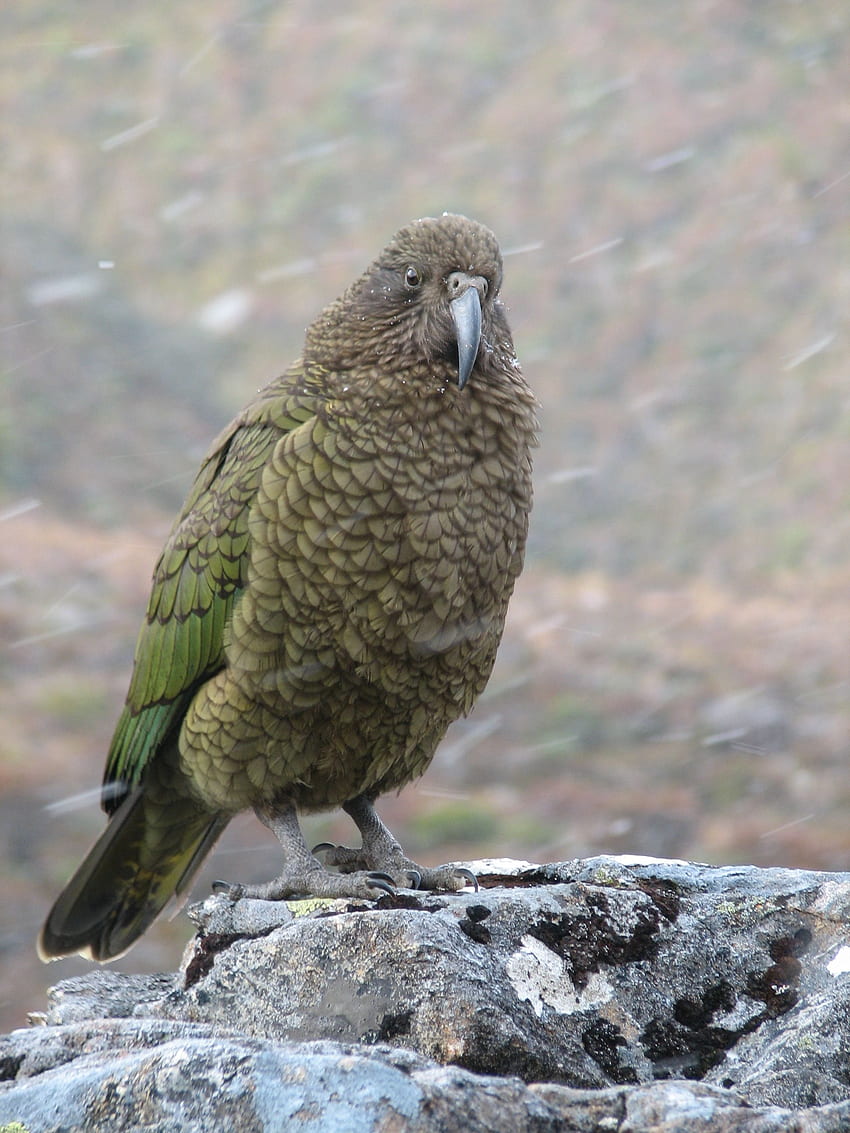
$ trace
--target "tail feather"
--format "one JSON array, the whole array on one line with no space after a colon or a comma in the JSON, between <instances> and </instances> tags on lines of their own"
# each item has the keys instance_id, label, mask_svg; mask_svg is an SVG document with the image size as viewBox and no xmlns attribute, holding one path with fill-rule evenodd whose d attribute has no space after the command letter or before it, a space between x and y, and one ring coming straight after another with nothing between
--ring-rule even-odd
<instances>
[{"instance_id":1,"label":"tail feather","mask_svg":"<svg viewBox=\"0 0 850 1133\"><path fill-rule=\"evenodd\" d=\"M52 908L38 939L38 952L43 961L77 953L97 961L111 960L127 951L157 917L171 897L185 890L230 817L209 813L185 798L172 798L166 805L146 795L144 786L138 786L127 796Z\"/></svg>"}]
</instances>

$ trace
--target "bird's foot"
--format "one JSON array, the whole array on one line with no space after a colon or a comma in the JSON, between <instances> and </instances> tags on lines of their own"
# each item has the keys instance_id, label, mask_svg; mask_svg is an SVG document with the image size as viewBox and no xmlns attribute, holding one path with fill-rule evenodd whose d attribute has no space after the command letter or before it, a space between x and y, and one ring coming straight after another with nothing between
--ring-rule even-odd
<instances>
[{"instance_id":1,"label":"bird's foot","mask_svg":"<svg viewBox=\"0 0 850 1133\"><path fill-rule=\"evenodd\" d=\"M402 888L456 892L471 884L477 892L479 887L475 873L463 867L447 865L435 867L422 867L406 857L399 846L395 846L392 851L378 858L364 847L352 848L321 842L312 851L314 855L320 855L324 864L339 869L342 875L354 876L356 871L370 871L380 876L389 877L395 886Z\"/></svg>"},{"instance_id":2,"label":"bird's foot","mask_svg":"<svg viewBox=\"0 0 850 1133\"><path fill-rule=\"evenodd\" d=\"M266 900L287 900L307 897L326 898L344 898L374 900L384 894L395 894L396 886L392 877L380 871L363 871L343 873L333 873L321 867L299 873L285 873L267 882L254 885L233 884L223 881L213 881L213 892L224 896L235 902L243 898Z\"/></svg>"}]
</instances>

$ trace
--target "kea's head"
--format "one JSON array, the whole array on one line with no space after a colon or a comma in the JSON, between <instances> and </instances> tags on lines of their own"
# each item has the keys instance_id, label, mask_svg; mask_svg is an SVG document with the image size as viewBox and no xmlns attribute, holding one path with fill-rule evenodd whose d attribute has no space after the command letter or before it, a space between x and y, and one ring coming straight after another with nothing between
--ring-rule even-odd
<instances>
[{"instance_id":1,"label":"kea's head","mask_svg":"<svg viewBox=\"0 0 850 1133\"><path fill-rule=\"evenodd\" d=\"M502 280L502 259L496 238L488 228L461 215L445 214L437 218L422 218L401 229L361 277L308 330L307 353L337 370L376 362L398 371L424 363L448 363L455 373L458 386L462 390L476 366L485 372L496 349L502 362L514 353L499 293Z\"/></svg>"}]
</instances>

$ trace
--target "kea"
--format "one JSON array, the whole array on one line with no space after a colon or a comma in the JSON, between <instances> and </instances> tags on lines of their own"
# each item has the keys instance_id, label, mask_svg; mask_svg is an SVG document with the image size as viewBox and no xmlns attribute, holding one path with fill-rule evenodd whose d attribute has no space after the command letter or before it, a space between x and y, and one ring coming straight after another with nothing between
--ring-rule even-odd
<instances>
[{"instance_id":1,"label":"kea","mask_svg":"<svg viewBox=\"0 0 850 1133\"><path fill-rule=\"evenodd\" d=\"M262 885L214 885L232 898L285 899L300 896L374 898L398 886L456 891L474 879L468 870L446 866L427 868L410 861L373 807L378 795L400 788L425 771L450 723L469 712L490 677L513 587L522 567L530 507L536 402L519 367L500 294L503 259L492 231L460 215L445 214L403 227L366 271L307 328L302 357L257 395L212 444L155 568L150 601L138 639L130 687L107 758L101 799L109 824L53 906L40 935L39 952L44 960L78 952L100 962L119 956L146 930L172 896L182 893L232 816L250 807L280 841L284 859L281 875ZM358 849L324 844L309 850L296 815L342 806L363 838Z\"/></svg>"}]
</instances>

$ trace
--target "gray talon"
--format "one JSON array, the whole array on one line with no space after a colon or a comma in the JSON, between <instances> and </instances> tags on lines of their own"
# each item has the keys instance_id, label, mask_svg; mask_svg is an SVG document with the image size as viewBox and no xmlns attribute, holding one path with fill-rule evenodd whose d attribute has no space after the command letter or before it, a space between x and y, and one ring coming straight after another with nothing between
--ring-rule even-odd
<instances>
[{"instance_id":1,"label":"gray talon","mask_svg":"<svg viewBox=\"0 0 850 1133\"><path fill-rule=\"evenodd\" d=\"M395 888L394 880L391 875L380 871L370 871L369 878L387 882Z\"/></svg>"},{"instance_id":2,"label":"gray talon","mask_svg":"<svg viewBox=\"0 0 850 1133\"><path fill-rule=\"evenodd\" d=\"M315 854L335 849L334 843L326 842L320 842L313 847L311 852L314 856Z\"/></svg>"},{"instance_id":3,"label":"gray talon","mask_svg":"<svg viewBox=\"0 0 850 1133\"><path fill-rule=\"evenodd\" d=\"M388 875L372 874L367 877L366 883L368 887L380 890L384 893L391 896L395 896L397 891L390 879L386 881L382 879Z\"/></svg>"},{"instance_id":4,"label":"gray talon","mask_svg":"<svg viewBox=\"0 0 850 1133\"><path fill-rule=\"evenodd\" d=\"M476 892L478 892L480 888L476 875L471 871L463 867L456 867L454 872L455 872L466 878L473 887Z\"/></svg>"},{"instance_id":5,"label":"gray talon","mask_svg":"<svg viewBox=\"0 0 850 1133\"><path fill-rule=\"evenodd\" d=\"M228 898L234 903L241 899L244 895L245 891L244 885L240 884L234 884L221 880L214 880L211 887L214 894L224 896Z\"/></svg>"},{"instance_id":6,"label":"gray talon","mask_svg":"<svg viewBox=\"0 0 850 1133\"><path fill-rule=\"evenodd\" d=\"M422 875L418 870L412 869L408 869L404 872L411 880L410 888L415 890L421 888Z\"/></svg>"}]
</instances>

